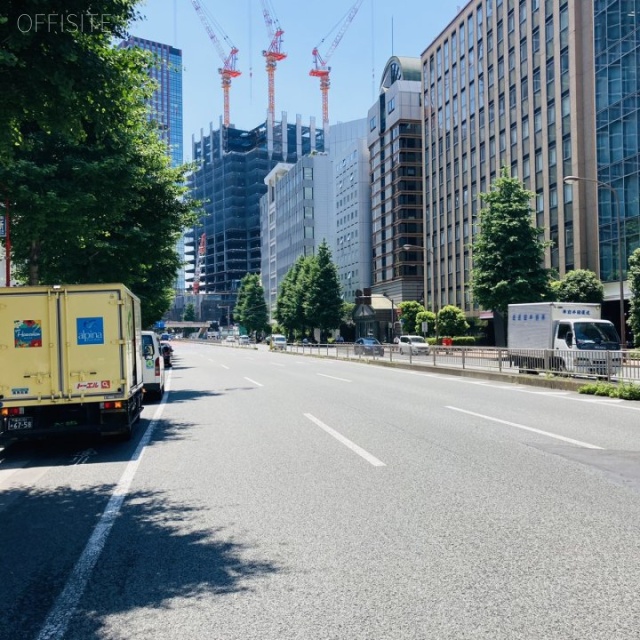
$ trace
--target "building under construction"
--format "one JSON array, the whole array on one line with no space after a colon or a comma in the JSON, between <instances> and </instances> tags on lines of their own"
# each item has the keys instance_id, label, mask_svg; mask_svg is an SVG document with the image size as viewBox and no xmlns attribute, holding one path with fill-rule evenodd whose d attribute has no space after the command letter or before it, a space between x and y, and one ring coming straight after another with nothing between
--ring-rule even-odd
<instances>
[{"instance_id":1,"label":"building under construction","mask_svg":"<svg viewBox=\"0 0 640 640\"><path fill-rule=\"evenodd\" d=\"M191 235L194 271L189 286L199 293L199 312L201 317L211 320L227 322L229 309L233 309L241 279L247 273L259 273L261 268L260 231L260 198L268 189L263 180L278 162L294 163L303 156L313 151L325 151L324 132L316 127L312 117L307 127L302 125L301 117L297 116L295 123L289 123L284 112L281 120L272 126L269 120L249 131L221 125L216 131L212 126L206 135L201 131L200 140L193 139L193 162L197 165L190 179L191 196L202 203L203 215ZM204 233L204 243L199 244Z\"/></svg>"}]
</instances>

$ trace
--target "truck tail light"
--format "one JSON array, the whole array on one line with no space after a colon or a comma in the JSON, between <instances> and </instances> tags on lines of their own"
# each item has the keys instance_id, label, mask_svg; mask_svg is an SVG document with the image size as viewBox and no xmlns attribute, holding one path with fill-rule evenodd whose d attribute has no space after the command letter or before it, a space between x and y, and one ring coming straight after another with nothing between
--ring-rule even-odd
<instances>
[{"instance_id":1,"label":"truck tail light","mask_svg":"<svg viewBox=\"0 0 640 640\"><path fill-rule=\"evenodd\" d=\"M24 415L24 407L3 407L1 410L1 416L9 416Z\"/></svg>"},{"instance_id":2,"label":"truck tail light","mask_svg":"<svg viewBox=\"0 0 640 640\"><path fill-rule=\"evenodd\" d=\"M155 374L156 376L160 376L160 359L158 356L155 361Z\"/></svg>"},{"instance_id":3,"label":"truck tail light","mask_svg":"<svg viewBox=\"0 0 640 640\"><path fill-rule=\"evenodd\" d=\"M123 405L121 401L106 401L108 402L104 402L100 403L100 409L103 410L113 410L122 409Z\"/></svg>"}]
</instances>

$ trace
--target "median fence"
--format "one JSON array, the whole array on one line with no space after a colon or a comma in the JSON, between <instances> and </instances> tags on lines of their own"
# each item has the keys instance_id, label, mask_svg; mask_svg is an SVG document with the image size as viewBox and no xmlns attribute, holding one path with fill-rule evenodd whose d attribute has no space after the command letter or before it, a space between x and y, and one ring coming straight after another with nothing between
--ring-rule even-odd
<instances>
[{"instance_id":1,"label":"median fence","mask_svg":"<svg viewBox=\"0 0 640 640\"><path fill-rule=\"evenodd\" d=\"M624 351L586 350L547 350L477 347L431 346L427 355L401 354L397 345L383 344L383 355L366 351L351 343L334 344L288 344L285 351L297 354L348 360L394 362L422 366L454 368L509 373L536 374L573 377L578 376L616 382L640 382L640 360L632 359L636 352Z\"/></svg>"}]
</instances>

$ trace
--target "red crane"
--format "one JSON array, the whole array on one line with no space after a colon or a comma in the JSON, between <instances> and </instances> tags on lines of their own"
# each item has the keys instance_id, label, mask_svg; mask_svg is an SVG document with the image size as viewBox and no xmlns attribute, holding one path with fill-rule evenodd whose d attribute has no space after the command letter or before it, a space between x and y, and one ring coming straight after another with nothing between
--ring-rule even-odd
<instances>
[{"instance_id":1,"label":"red crane","mask_svg":"<svg viewBox=\"0 0 640 640\"><path fill-rule=\"evenodd\" d=\"M200 287L200 283L203 267L202 263L206 252L206 234L202 233L200 237L199 243L196 255L195 269L193 283L193 293L198 295Z\"/></svg>"},{"instance_id":2,"label":"red crane","mask_svg":"<svg viewBox=\"0 0 640 640\"><path fill-rule=\"evenodd\" d=\"M269 37L271 41L268 49L262 52L266 62L266 69L268 77L268 116L272 126L275 121L275 71L278 62L288 57L282 50L282 36L284 33L276 17L272 18L275 15L269 1L270 0L262 0L263 14Z\"/></svg>"},{"instance_id":3,"label":"red crane","mask_svg":"<svg viewBox=\"0 0 640 640\"><path fill-rule=\"evenodd\" d=\"M217 70L221 76L221 84L224 96L224 125L229 126L230 121L229 98L229 92L231 85L232 79L242 74L236 68L238 49L233 45L218 23L210 16L206 14L199 0L190 0L208 34L210 39L216 48L223 63L223 66ZM215 24L219 33L230 48L229 55L225 54L225 51L213 28L211 23Z\"/></svg>"},{"instance_id":4,"label":"red crane","mask_svg":"<svg viewBox=\"0 0 640 640\"><path fill-rule=\"evenodd\" d=\"M322 106L323 128L327 128L329 119L328 106L328 92L330 85L330 73L331 69L328 65L329 60L334 52L362 4L363 0L356 0L346 16L338 33L324 57L320 55L318 48L324 41L325 37L312 51L314 66L308 75L320 78L320 87L322 95Z\"/></svg>"}]
</instances>

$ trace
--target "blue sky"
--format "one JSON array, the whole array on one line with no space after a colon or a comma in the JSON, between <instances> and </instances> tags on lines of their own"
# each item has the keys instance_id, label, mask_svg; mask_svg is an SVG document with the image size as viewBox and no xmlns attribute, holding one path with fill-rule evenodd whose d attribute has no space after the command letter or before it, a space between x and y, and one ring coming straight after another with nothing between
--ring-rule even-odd
<instances>
[{"instance_id":1,"label":"blue sky","mask_svg":"<svg viewBox=\"0 0 640 640\"><path fill-rule=\"evenodd\" d=\"M456 16L467 3L463 0L364 0L328 63L331 68L331 87L329 91L329 123L343 122L365 117L377 97L379 81L386 62L391 55L418 57L427 46ZM144 18L130 28L133 35L173 45L183 51L183 80L185 161L191 159L191 136L200 137L200 129L208 130L211 121L216 129L223 112L223 96L218 69L222 63L190 0L147 0L139 7ZM354 0L270 0L269 4L283 31L283 50L289 56L279 64L275 76L275 100L276 120L284 110L291 122L299 113L306 124L313 115L319 127L322 120L322 103L318 79L308 75L313 65L312 50L317 45L322 56L328 51ZM237 67L243 75L233 80L230 95L231 122L239 128L250 129L265 121L267 106L267 79L262 52L269 44L260 0L199 0L209 15L213 15L231 41L239 50ZM216 33L221 41L223 34Z\"/></svg>"}]
</instances>

